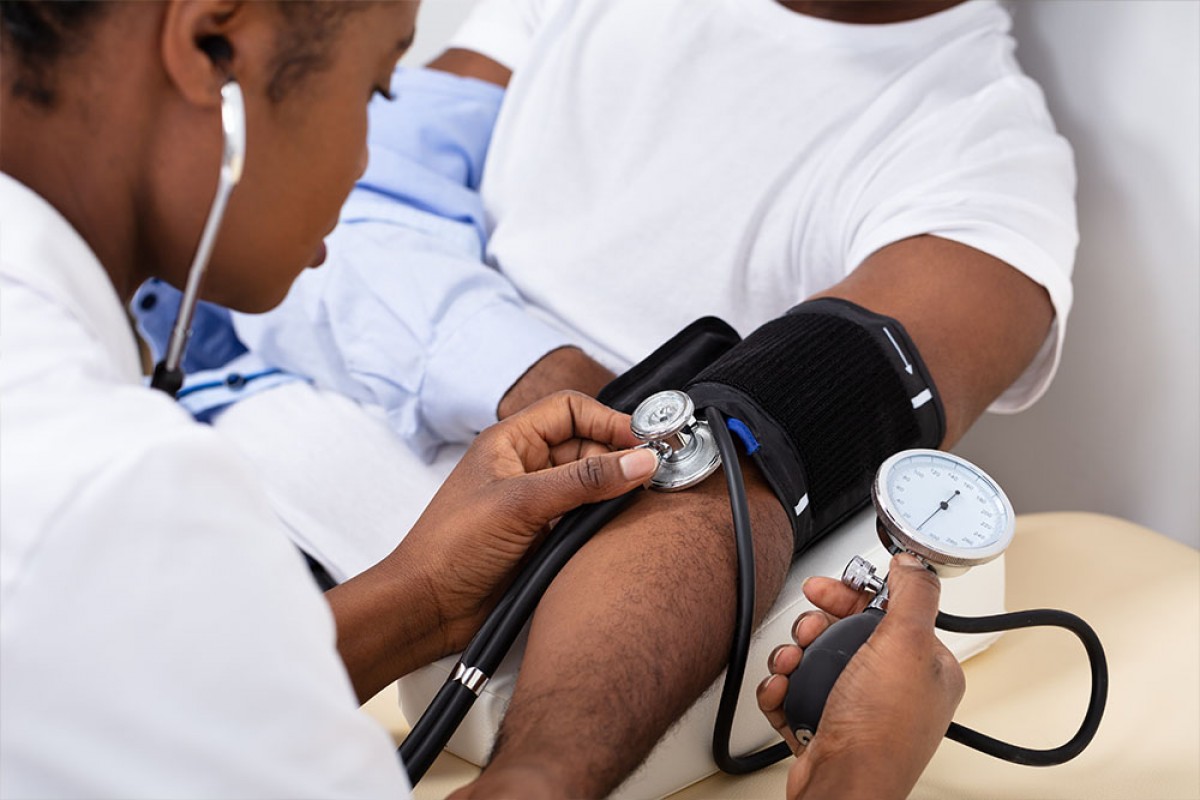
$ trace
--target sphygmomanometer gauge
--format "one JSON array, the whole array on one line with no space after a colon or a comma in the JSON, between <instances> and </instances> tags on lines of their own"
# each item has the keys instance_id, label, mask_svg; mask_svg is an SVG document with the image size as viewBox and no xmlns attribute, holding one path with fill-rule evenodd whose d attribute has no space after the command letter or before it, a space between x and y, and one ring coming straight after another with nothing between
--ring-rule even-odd
<instances>
[{"instance_id":1,"label":"sphygmomanometer gauge","mask_svg":"<svg viewBox=\"0 0 1200 800\"><path fill-rule=\"evenodd\" d=\"M1011 503L996 481L978 467L955 455L937 450L914 449L899 452L885 461L878 470L872 489L881 541L892 551L904 550L918 557L945 578L997 558L1010 545L1013 536L1015 519Z\"/></svg>"}]
</instances>

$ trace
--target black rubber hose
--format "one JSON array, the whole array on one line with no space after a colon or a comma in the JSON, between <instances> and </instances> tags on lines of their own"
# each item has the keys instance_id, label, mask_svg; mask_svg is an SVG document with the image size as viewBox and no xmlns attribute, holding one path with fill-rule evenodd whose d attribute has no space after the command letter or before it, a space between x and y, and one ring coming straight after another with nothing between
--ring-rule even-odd
<instances>
[{"instance_id":1,"label":"black rubber hose","mask_svg":"<svg viewBox=\"0 0 1200 800\"><path fill-rule=\"evenodd\" d=\"M713 733L712 754L714 761L722 771L732 774L748 774L775 763L792 754L787 744L782 742L751 754L736 756L730 752L731 733L747 662L750 641L754 628L754 613L756 598L756 579L752 532L743 478L737 453L723 415L711 406L705 413L720 454L728 487L737 554L737 582L735 624L724 685L721 694Z\"/></svg>"},{"instance_id":2,"label":"black rubber hose","mask_svg":"<svg viewBox=\"0 0 1200 800\"><path fill-rule=\"evenodd\" d=\"M1033 627L1059 627L1070 631L1080 639L1088 656L1091 671L1092 685L1089 703L1082 722L1076 734L1062 746L1045 750L1030 749L1007 743L952 722L945 737L984 753L1015 763L1030 766L1053 766L1069 761L1081 753L1095 736L1105 709L1108 689L1108 672L1105 654L1098 636L1084 620L1065 611L1050 609L1036 609L975 618L960 617L939 611L936 621L937 627L947 631L971 634L998 632Z\"/></svg>"},{"instance_id":3,"label":"black rubber hose","mask_svg":"<svg viewBox=\"0 0 1200 800\"><path fill-rule=\"evenodd\" d=\"M636 489L617 498L581 507L565 515L527 565L462 653L460 663L478 670L490 677L511 648L547 588L565 564L593 535L622 511L640 489ZM474 692L451 678L440 690L398 749L412 785L420 780L468 713L476 698Z\"/></svg>"},{"instance_id":4,"label":"black rubber hose","mask_svg":"<svg viewBox=\"0 0 1200 800\"><path fill-rule=\"evenodd\" d=\"M981 634L1035 627L1062 627L1074 633L1084 645L1091 666L1092 687L1088 707L1077 733L1063 746L1047 750L1036 750L1007 743L952 722L946 733L946 737L991 756L1026 766L1051 766L1061 764L1079 755L1091 741L1098 729L1106 703L1108 680L1106 660L1100 641L1092 629L1081 619L1065 611L1040 609L975 618L960 617L939 611L935 625L943 630L968 634ZM871 635L883 614L869 607L866 612L847 617L833 624L806 648L800 666L790 677L785 712L792 729L815 733L829 693L845 666Z\"/></svg>"}]
</instances>

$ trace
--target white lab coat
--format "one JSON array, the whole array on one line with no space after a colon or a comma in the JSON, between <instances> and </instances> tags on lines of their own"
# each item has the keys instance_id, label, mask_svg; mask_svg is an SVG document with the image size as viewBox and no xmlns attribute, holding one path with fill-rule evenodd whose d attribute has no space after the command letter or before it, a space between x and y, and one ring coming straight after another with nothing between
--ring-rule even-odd
<instances>
[{"instance_id":1,"label":"white lab coat","mask_svg":"<svg viewBox=\"0 0 1200 800\"><path fill-rule=\"evenodd\" d=\"M358 710L347 675L336 653L333 617L271 511L255 475L208 428L195 423L167 397L144 387L130 325L107 275L84 241L52 207L20 183L0 173L0 796L219 797L403 797L410 789L387 734Z\"/></svg>"}]
</instances>

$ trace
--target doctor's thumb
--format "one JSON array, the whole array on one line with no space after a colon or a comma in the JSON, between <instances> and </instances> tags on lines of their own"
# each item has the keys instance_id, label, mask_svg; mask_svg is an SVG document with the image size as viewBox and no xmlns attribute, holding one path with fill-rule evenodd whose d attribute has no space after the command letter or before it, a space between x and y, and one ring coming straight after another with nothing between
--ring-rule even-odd
<instances>
[{"instance_id":1,"label":"doctor's thumb","mask_svg":"<svg viewBox=\"0 0 1200 800\"><path fill-rule=\"evenodd\" d=\"M658 466L658 455L647 447L591 456L525 476L525 480L537 486L538 500L546 505L541 509L548 519L559 516L582 505L616 497L642 485L653 475Z\"/></svg>"}]
</instances>

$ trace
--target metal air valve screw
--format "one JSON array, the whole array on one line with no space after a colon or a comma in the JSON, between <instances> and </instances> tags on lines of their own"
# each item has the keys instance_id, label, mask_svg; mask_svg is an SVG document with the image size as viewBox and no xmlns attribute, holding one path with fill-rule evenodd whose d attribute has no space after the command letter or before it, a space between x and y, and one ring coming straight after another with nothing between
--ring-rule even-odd
<instances>
[{"instance_id":1,"label":"metal air valve screw","mask_svg":"<svg viewBox=\"0 0 1200 800\"><path fill-rule=\"evenodd\" d=\"M867 590L875 594L881 594L886 587L885 581L877 576L875 566L860 556L854 556L845 568L841 581L846 585L857 591Z\"/></svg>"},{"instance_id":2,"label":"metal air valve screw","mask_svg":"<svg viewBox=\"0 0 1200 800\"><path fill-rule=\"evenodd\" d=\"M684 391L668 390L647 397L634 411L631 418L631 432L659 454L660 465L650 482L651 489L670 492L683 490L700 483L720 466L720 458L715 440L706 422L695 418L693 401Z\"/></svg>"}]
</instances>

